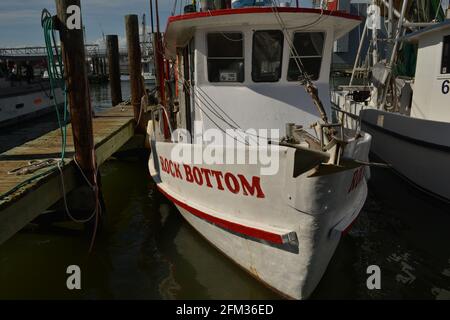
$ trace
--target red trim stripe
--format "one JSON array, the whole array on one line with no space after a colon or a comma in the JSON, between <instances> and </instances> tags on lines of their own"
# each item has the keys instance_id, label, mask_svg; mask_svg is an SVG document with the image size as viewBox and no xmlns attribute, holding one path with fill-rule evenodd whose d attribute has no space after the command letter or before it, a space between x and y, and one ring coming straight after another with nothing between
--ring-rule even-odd
<instances>
[{"instance_id":1,"label":"red trim stripe","mask_svg":"<svg viewBox=\"0 0 450 320\"><path fill-rule=\"evenodd\" d=\"M162 194L163 194L171 201L175 204L186 210L199 218L214 224L222 228L244 235L276 244L283 244L283 240L281 235L255 228L246 226L215 217L209 214L203 212L190 206L183 202L175 198L170 195L159 186L158 188Z\"/></svg>"},{"instance_id":2,"label":"red trim stripe","mask_svg":"<svg viewBox=\"0 0 450 320\"><path fill-rule=\"evenodd\" d=\"M248 8L231 9L213 10L205 12L200 12L190 13L174 16L169 17L167 27L172 23L178 21L194 19L199 18L204 18L214 16L218 16L238 14L268 13L273 13L273 7L246 7ZM282 7L278 7L276 12L283 13L304 13L321 14L322 12L320 9L308 8L300 8ZM350 14L340 11L335 11L323 10L323 15L326 16L331 16L338 17L360 21L363 19L359 16Z\"/></svg>"}]
</instances>

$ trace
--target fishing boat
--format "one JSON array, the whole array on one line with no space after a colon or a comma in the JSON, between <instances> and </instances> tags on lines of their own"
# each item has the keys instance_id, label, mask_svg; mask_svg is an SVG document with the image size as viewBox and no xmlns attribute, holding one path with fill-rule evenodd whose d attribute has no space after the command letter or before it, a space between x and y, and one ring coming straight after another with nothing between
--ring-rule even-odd
<instances>
[{"instance_id":1,"label":"fishing boat","mask_svg":"<svg viewBox=\"0 0 450 320\"><path fill-rule=\"evenodd\" d=\"M285 297L299 299L309 297L322 277L342 235L357 217L367 197L367 180L370 174L368 160L371 138L369 134L343 127L342 122L330 122L331 109L329 76L334 41L361 23L359 17L340 12L321 9L267 6L232 8L225 6L198 12L196 6L188 6L183 14L169 17L164 39L157 41L156 61L163 72L158 73L157 82L161 104L153 110L153 118L147 129L152 150L149 162L150 173L158 188L178 209L182 215L207 241L257 279Z\"/></svg>"},{"instance_id":2,"label":"fishing boat","mask_svg":"<svg viewBox=\"0 0 450 320\"><path fill-rule=\"evenodd\" d=\"M450 20L443 15L439 0L434 2L438 12L431 17L443 16L440 21L419 22L407 20L407 14L413 2L405 0L401 3L401 10L397 11L398 21L390 30L397 30L392 35L394 45L386 57L380 56L380 61L375 61L371 70L372 80L366 85L353 85L353 76L349 85L333 93L332 97L337 108L354 116L347 118L347 125L353 127L361 125L363 130L371 134L373 138L373 142L371 151L375 157L389 163L398 174L418 188L433 196L446 202L450 202L450 189L448 185L450 171L447 165L450 161L450 113L448 107L450 103ZM414 44L417 48L417 53L412 52L416 65L413 77L400 76L394 73L395 66L400 64L400 47L404 52ZM369 50L370 57L379 54L371 52L377 49ZM355 63L354 75L358 68ZM393 12L395 8L388 8Z\"/></svg>"}]
</instances>

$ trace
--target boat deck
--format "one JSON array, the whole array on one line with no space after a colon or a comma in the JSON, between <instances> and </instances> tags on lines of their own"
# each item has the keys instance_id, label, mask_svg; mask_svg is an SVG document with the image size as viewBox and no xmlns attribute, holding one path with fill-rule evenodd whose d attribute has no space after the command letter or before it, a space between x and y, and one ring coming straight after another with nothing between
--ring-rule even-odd
<instances>
[{"instance_id":1,"label":"boat deck","mask_svg":"<svg viewBox=\"0 0 450 320\"><path fill-rule=\"evenodd\" d=\"M61 131L57 129L0 154L0 245L63 197L59 170L55 167L45 168L29 174L22 175L8 174L13 170L28 165L31 160L40 160L59 159L61 151ZM129 140L134 136L134 127L133 110L131 106L118 106L104 110L93 118L93 124L94 138L97 164L100 165L116 152ZM75 188L79 180L76 175L75 164L73 160L74 148L71 126L69 124L67 135L66 165L63 169L66 191L69 192ZM32 177L41 174L45 175L28 183L26 181ZM9 193L19 185L23 185L19 189L5 197L4 195Z\"/></svg>"}]
</instances>

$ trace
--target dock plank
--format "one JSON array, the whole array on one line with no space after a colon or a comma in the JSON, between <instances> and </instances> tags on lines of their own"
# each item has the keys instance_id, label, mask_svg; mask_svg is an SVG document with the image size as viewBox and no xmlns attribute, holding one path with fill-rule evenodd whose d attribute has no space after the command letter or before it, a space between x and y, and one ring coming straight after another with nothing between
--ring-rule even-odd
<instances>
[{"instance_id":1,"label":"dock plank","mask_svg":"<svg viewBox=\"0 0 450 320\"><path fill-rule=\"evenodd\" d=\"M42 169L31 174L23 175L12 175L7 172L28 165L31 160L38 160L59 159L61 151L61 131L58 129L0 154L0 244L4 242L56 202L62 197L61 179L59 170L55 167ZM93 128L97 166L104 162L134 136L135 122L133 118L133 111L131 106L121 106L106 108L93 118ZM69 192L75 188L78 182L75 165L73 159L74 149L71 125L67 129L67 143L65 165L63 169L66 191ZM1 196L23 183L21 188L6 197ZM45 175L26 184L31 177L41 173Z\"/></svg>"}]
</instances>

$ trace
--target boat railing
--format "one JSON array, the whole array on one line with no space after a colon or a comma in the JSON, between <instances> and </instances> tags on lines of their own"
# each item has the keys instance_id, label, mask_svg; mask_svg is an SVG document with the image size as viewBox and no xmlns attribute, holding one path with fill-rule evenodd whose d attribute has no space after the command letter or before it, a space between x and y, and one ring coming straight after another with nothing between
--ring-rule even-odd
<instances>
[{"instance_id":1,"label":"boat railing","mask_svg":"<svg viewBox=\"0 0 450 320\"><path fill-rule=\"evenodd\" d=\"M344 110L339 107L338 105L333 102L332 103L332 110L341 115L340 116L338 115L339 120L343 127L351 128L357 131L360 131L361 127L361 123L360 118L359 116L352 113ZM349 122L353 122L354 125L349 125Z\"/></svg>"},{"instance_id":2,"label":"boat railing","mask_svg":"<svg viewBox=\"0 0 450 320\"><path fill-rule=\"evenodd\" d=\"M161 136L164 136L164 128L161 128L161 123L160 118L161 120L164 115L165 122L164 120L163 125L167 124L169 131L170 135L170 139L172 143L176 142L174 138L173 132L174 132L170 122L170 119L167 112L166 108L162 105L161 104L156 106L151 110L151 116L153 124L152 128L153 132L153 137L156 137L155 126L156 123L158 123L159 133L157 133ZM158 117L155 116L158 115Z\"/></svg>"}]
</instances>

